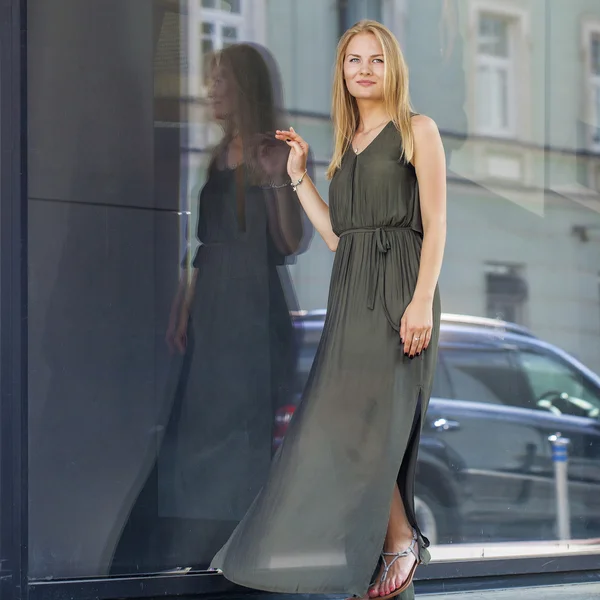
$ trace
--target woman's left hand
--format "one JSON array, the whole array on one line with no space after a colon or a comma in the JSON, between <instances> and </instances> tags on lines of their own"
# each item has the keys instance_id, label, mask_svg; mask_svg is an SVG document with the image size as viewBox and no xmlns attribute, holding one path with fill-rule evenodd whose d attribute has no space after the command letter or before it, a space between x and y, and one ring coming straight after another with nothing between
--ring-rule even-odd
<instances>
[{"instance_id":1,"label":"woman's left hand","mask_svg":"<svg viewBox=\"0 0 600 600\"><path fill-rule=\"evenodd\" d=\"M419 354L428 347L430 342L433 324L433 307L432 302L413 298L403 314L400 325L400 338L404 345L404 349L405 355L412 357Z\"/></svg>"}]
</instances>

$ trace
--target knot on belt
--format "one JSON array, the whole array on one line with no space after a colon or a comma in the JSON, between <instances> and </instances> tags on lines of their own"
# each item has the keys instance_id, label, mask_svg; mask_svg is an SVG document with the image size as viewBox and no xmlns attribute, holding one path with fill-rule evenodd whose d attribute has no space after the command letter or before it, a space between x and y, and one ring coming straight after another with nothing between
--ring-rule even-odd
<instances>
[{"instance_id":1,"label":"knot on belt","mask_svg":"<svg viewBox=\"0 0 600 600\"><path fill-rule=\"evenodd\" d=\"M386 230L381 227L375 228L375 237L377 245L378 251L383 254L386 254L391 247L389 238Z\"/></svg>"},{"instance_id":2,"label":"knot on belt","mask_svg":"<svg viewBox=\"0 0 600 600\"><path fill-rule=\"evenodd\" d=\"M395 323L388 308L385 297L385 264L387 254L391 247L389 232L398 230L411 229L406 227L381 226L383 227L370 227L349 229L342 232L339 237L351 234L360 233L367 233L373 235L374 255L374 264L369 273L369 281L368 300L367 305L370 310L374 310L377 294L379 296L383 311L389 324L395 332L399 332L399 323Z\"/></svg>"}]
</instances>

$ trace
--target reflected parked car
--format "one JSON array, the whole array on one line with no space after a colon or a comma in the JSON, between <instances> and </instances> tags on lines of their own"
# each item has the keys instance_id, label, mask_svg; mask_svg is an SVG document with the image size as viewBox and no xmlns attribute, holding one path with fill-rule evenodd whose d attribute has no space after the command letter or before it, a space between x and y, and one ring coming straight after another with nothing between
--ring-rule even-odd
<instances>
[{"instance_id":1,"label":"reflected parked car","mask_svg":"<svg viewBox=\"0 0 600 600\"><path fill-rule=\"evenodd\" d=\"M568 482L572 538L587 538L600 536L600 377L564 351L539 339L523 327L500 320L443 314L440 335L439 356L432 396L422 432L417 473L416 508L423 531L435 543L552 539L556 537L556 512L554 470L550 437L558 434L569 439ZM312 364L323 327L325 311L314 311L295 315L296 326L303 332L299 362L298 400ZM292 417L295 405L278 409L274 445L279 444Z\"/></svg>"}]
</instances>

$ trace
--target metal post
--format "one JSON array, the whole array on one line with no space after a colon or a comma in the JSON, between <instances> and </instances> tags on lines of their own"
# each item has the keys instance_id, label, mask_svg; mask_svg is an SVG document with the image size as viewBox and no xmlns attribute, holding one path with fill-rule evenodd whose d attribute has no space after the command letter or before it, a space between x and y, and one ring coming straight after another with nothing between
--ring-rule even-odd
<instances>
[{"instance_id":1,"label":"metal post","mask_svg":"<svg viewBox=\"0 0 600 600\"><path fill-rule=\"evenodd\" d=\"M570 513L568 491L568 447L570 440L561 436L562 434L558 433L548 438L552 446L552 460L554 465L556 505L557 532L560 540L571 540L570 521Z\"/></svg>"}]
</instances>

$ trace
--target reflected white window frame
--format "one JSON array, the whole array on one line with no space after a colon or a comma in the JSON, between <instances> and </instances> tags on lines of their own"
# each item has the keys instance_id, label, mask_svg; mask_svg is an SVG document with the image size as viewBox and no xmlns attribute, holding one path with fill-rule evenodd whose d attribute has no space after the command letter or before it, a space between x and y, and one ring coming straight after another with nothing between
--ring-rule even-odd
<instances>
[{"instance_id":1,"label":"reflected white window frame","mask_svg":"<svg viewBox=\"0 0 600 600\"><path fill-rule=\"evenodd\" d=\"M235 27L237 31L236 43L247 41L265 45L266 39L266 25L267 11L266 0L239 0L240 6L240 13L233 13L216 8L204 8L201 0L180 0L188 9L188 40L190 52L190 71L188 95L193 98L206 98L208 90L204 82L202 43L202 24L206 22L216 25L217 33L213 39L215 51L221 50L224 46L221 31L222 27Z\"/></svg>"},{"instance_id":2,"label":"reflected white window frame","mask_svg":"<svg viewBox=\"0 0 600 600\"><path fill-rule=\"evenodd\" d=\"M582 54L584 58L583 62L584 100L585 121L589 126L587 133L587 144L589 149L600 154L600 73L594 73L593 66L592 45L595 37L600 43L600 20L596 19L591 19L588 17L582 23Z\"/></svg>"},{"instance_id":3,"label":"reflected white window frame","mask_svg":"<svg viewBox=\"0 0 600 600\"><path fill-rule=\"evenodd\" d=\"M530 28L530 11L508 0L469 0L469 34L472 60L468 75L470 87L470 113L473 119L475 132L480 135L510 139L529 139L531 132L530 114L531 82L529 75L531 59ZM479 119L478 90L480 66L500 67L503 63L501 58L488 55L484 55L479 52L479 31L481 18L487 16L506 21L509 47L508 57L504 64L507 74L507 127L502 127L496 123L480 124Z\"/></svg>"}]
</instances>

